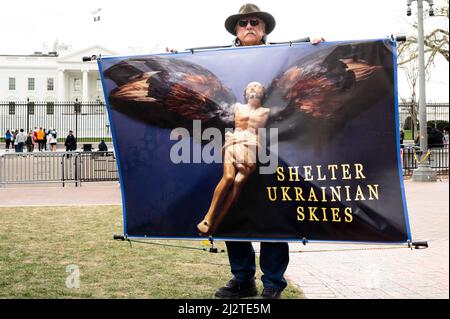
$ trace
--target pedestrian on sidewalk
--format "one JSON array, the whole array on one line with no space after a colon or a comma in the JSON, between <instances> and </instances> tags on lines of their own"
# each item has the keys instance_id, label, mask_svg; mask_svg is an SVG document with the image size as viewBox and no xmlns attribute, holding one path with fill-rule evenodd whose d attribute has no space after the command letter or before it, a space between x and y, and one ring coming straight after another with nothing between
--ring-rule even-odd
<instances>
[{"instance_id":1,"label":"pedestrian on sidewalk","mask_svg":"<svg viewBox=\"0 0 450 319\"><path fill-rule=\"evenodd\" d=\"M44 144L43 146L45 133L42 128L43 127L40 127L37 133L38 150L41 151L44 149Z\"/></svg>"},{"instance_id":2,"label":"pedestrian on sidewalk","mask_svg":"<svg viewBox=\"0 0 450 319\"><path fill-rule=\"evenodd\" d=\"M50 151L55 152L56 152L57 145L57 141L56 132L52 130L50 130L47 136L48 138L48 142L50 146Z\"/></svg>"},{"instance_id":3,"label":"pedestrian on sidewalk","mask_svg":"<svg viewBox=\"0 0 450 319\"><path fill-rule=\"evenodd\" d=\"M17 128L12 134L13 136L11 142L12 140L12 145L14 149L15 152L17 152L17 145L16 138L19 132Z\"/></svg>"},{"instance_id":4,"label":"pedestrian on sidewalk","mask_svg":"<svg viewBox=\"0 0 450 319\"><path fill-rule=\"evenodd\" d=\"M74 131L70 130L68 136L67 136L65 141L66 151L76 151L77 147L77 142L76 138L73 134L73 132Z\"/></svg>"},{"instance_id":5,"label":"pedestrian on sidewalk","mask_svg":"<svg viewBox=\"0 0 450 319\"><path fill-rule=\"evenodd\" d=\"M9 129L6 132L4 137L5 141L5 147L6 151L9 151L11 142L12 142L13 135L11 133Z\"/></svg>"},{"instance_id":6,"label":"pedestrian on sidewalk","mask_svg":"<svg viewBox=\"0 0 450 319\"><path fill-rule=\"evenodd\" d=\"M30 131L28 134L27 138L25 142L25 144L27 148L27 152L29 153L33 152L34 148L33 133L33 131Z\"/></svg>"},{"instance_id":7,"label":"pedestrian on sidewalk","mask_svg":"<svg viewBox=\"0 0 450 319\"><path fill-rule=\"evenodd\" d=\"M98 146L98 151L103 152L107 152L108 150L108 148L104 140L102 139Z\"/></svg>"},{"instance_id":8,"label":"pedestrian on sidewalk","mask_svg":"<svg viewBox=\"0 0 450 319\"><path fill-rule=\"evenodd\" d=\"M17 145L17 147L16 151L20 153L23 153L25 143L27 139L27 137L25 133L24 134L24 129L20 129L20 131L17 135L15 140Z\"/></svg>"},{"instance_id":9,"label":"pedestrian on sidewalk","mask_svg":"<svg viewBox=\"0 0 450 319\"><path fill-rule=\"evenodd\" d=\"M44 130L44 134L43 147L46 152L47 151L48 135L49 132L44 127L43 132Z\"/></svg>"}]
</instances>

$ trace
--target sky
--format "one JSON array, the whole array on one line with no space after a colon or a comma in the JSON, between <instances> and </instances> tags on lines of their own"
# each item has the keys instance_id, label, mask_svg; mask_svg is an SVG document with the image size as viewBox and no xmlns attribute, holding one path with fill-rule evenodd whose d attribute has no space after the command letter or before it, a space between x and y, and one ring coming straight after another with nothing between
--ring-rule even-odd
<instances>
[{"instance_id":1,"label":"sky","mask_svg":"<svg viewBox=\"0 0 450 319\"><path fill-rule=\"evenodd\" d=\"M180 50L193 47L230 44L233 37L224 29L224 21L229 15L236 14L245 0L193 0L189 1L175 0L127 0L123 1L101 0L80 0L76 1L46 0L33 1L24 0L0 1L0 54L30 54L36 51L42 51L44 42L51 52L56 39L61 43L70 44L73 49L84 49L96 43L121 54L126 54L131 52L148 53L161 51L168 47ZM412 6L412 17L406 17L406 0L379 0L375 1L361 0L316 0L312 1L296 0L254 0L261 10L271 13L277 21L276 27L267 40L274 42L293 40L307 36L313 37L324 37L327 41L384 38L390 35L404 35L412 32L411 24L417 13L416 2ZM427 100L433 102L448 102L448 63L440 57L427 86ZM399 73L399 93L406 96L410 91ZM92 12L101 7L101 22L94 22ZM427 18L425 22L426 28L440 22L436 18ZM434 0L435 7L445 0ZM445 26L448 30L448 19Z\"/></svg>"}]
</instances>

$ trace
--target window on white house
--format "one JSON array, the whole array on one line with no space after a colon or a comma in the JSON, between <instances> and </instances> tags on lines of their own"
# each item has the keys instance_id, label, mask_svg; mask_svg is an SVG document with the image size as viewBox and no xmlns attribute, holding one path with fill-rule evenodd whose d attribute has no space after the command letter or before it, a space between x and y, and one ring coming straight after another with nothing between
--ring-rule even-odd
<instances>
[{"instance_id":1,"label":"window on white house","mask_svg":"<svg viewBox=\"0 0 450 319\"><path fill-rule=\"evenodd\" d=\"M9 102L9 115L15 115L16 103L14 102Z\"/></svg>"},{"instance_id":2,"label":"window on white house","mask_svg":"<svg viewBox=\"0 0 450 319\"><path fill-rule=\"evenodd\" d=\"M74 91L76 92L80 92L81 90L81 79L77 78L75 78L74 81Z\"/></svg>"},{"instance_id":3,"label":"window on white house","mask_svg":"<svg viewBox=\"0 0 450 319\"><path fill-rule=\"evenodd\" d=\"M28 78L28 90L30 91L34 91L35 89L35 78Z\"/></svg>"},{"instance_id":4,"label":"window on white house","mask_svg":"<svg viewBox=\"0 0 450 319\"><path fill-rule=\"evenodd\" d=\"M49 115L54 115L54 111L55 103L53 102L47 102L46 105L46 114Z\"/></svg>"},{"instance_id":5,"label":"window on white house","mask_svg":"<svg viewBox=\"0 0 450 319\"><path fill-rule=\"evenodd\" d=\"M15 90L16 88L16 82L14 77L9 77L9 90Z\"/></svg>"},{"instance_id":6,"label":"window on white house","mask_svg":"<svg viewBox=\"0 0 450 319\"><path fill-rule=\"evenodd\" d=\"M30 115L34 115L35 113L35 102L28 102L28 114Z\"/></svg>"},{"instance_id":7,"label":"window on white house","mask_svg":"<svg viewBox=\"0 0 450 319\"><path fill-rule=\"evenodd\" d=\"M50 91L54 91L54 78L47 78L47 90Z\"/></svg>"}]
</instances>

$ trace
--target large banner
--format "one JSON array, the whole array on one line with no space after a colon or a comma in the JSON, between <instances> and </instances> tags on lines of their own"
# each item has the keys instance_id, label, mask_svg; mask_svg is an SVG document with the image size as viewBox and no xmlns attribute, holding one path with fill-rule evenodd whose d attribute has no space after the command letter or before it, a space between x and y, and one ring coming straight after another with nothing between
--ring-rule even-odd
<instances>
[{"instance_id":1,"label":"large banner","mask_svg":"<svg viewBox=\"0 0 450 319\"><path fill-rule=\"evenodd\" d=\"M310 241L338 241L400 243L411 239L402 179L399 149L396 80L396 43L386 39L362 41L263 46L124 57L102 57L99 62L119 166L124 216L124 234L131 237L203 239L210 236L216 239Z\"/></svg>"}]
</instances>

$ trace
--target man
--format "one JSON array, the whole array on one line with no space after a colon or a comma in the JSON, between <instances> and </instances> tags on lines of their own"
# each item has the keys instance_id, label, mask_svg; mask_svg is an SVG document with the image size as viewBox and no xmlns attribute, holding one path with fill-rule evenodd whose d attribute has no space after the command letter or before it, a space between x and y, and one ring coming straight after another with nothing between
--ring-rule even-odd
<instances>
[{"instance_id":1,"label":"man","mask_svg":"<svg viewBox=\"0 0 450 319\"><path fill-rule=\"evenodd\" d=\"M251 242L234 242L226 242L231 271L234 277L227 284L216 291L215 296L221 298L238 298L256 296L257 292L255 281L256 264L255 263L255 253ZM264 45L267 41L267 35L272 32L276 24L274 17L270 13L262 12L255 4L245 4L240 9L238 14L228 17L225 22L225 29L236 37L233 44L235 46L243 46ZM287 285L284 275L289 262L289 247L287 242L262 242L260 248L260 265L263 273L262 280L264 288L261 297L264 298L280 298L282 292ZM311 43L316 44L325 40L321 39L314 39Z\"/></svg>"},{"instance_id":2,"label":"man","mask_svg":"<svg viewBox=\"0 0 450 319\"><path fill-rule=\"evenodd\" d=\"M404 136L405 134L403 129L401 127L400 132L400 147L403 148L404 148L403 142L404 144Z\"/></svg>"},{"instance_id":3,"label":"man","mask_svg":"<svg viewBox=\"0 0 450 319\"><path fill-rule=\"evenodd\" d=\"M103 152L109 151L108 150L108 148L104 140L102 139L98 146L98 151Z\"/></svg>"},{"instance_id":4,"label":"man","mask_svg":"<svg viewBox=\"0 0 450 319\"><path fill-rule=\"evenodd\" d=\"M39 151L42 151L44 147L44 143L45 133L41 126L37 133L37 137L38 147Z\"/></svg>"},{"instance_id":5,"label":"man","mask_svg":"<svg viewBox=\"0 0 450 319\"><path fill-rule=\"evenodd\" d=\"M25 144L27 148L27 152L32 153L34 149L34 140L33 131L30 131L27 137Z\"/></svg>"},{"instance_id":6,"label":"man","mask_svg":"<svg viewBox=\"0 0 450 319\"><path fill-rule=\"evenodd\" d=\"M223 155L223 176L216 188L213 197L210 207L204 218L197 226L201 233L208 235L212 235L233 204L237 202L242 189L249 176L256 169L257 151L260 146L258 133L258 129L265 127L269 115L270 109L262 106L262 101L266 92L263 85L257 82L250 82L245 89L245 104L236 103L234 107L235 115L235 133L227 132L225 138L226 142L222 149Z\"/></svg>"},{"instance_id":7,"label":"man","mask_svg":"<svg viewBox=\"0 0 450 319\"><path fill-rule=\"evenodd\" d=\"M27 138L26 134L24 133L24 129L20 129L20 133L17 134L16 139L17 148L16 151L22 153L24 148L25 143Z\"/></svg>"},{"instance_id":8,"label":"man","mask_svg":"<svg viewBox=\"0 0 450 319\"><path fill-rule=\"evenodd\" d=\"M65 141L66 151L76 151L77 146L76 141L76 139L74 135L72 130L70 130L68 135Z\"/></svg>"}]
</instances>

